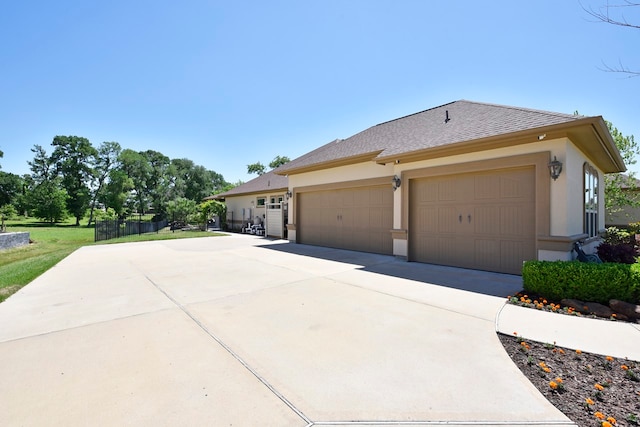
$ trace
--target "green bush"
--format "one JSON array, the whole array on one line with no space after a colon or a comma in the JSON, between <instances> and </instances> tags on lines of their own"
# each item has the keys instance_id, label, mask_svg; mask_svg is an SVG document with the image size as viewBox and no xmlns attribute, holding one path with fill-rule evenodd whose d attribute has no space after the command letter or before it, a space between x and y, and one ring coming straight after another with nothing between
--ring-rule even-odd
<instances>
[{"instance_id":1,"label":"green bush","mask_svg":"<svg viewBox=\"0 0 640 427\"><path fill-rule=\"evenodd\" d=\"M616 299L633 303L640 303L640 264L597 263L584 263L576 261L526 261L523 267L523 287L525 291L537 294L556 301L566 298L608 304L610 299Z\"/></svg>"}]
</instances>

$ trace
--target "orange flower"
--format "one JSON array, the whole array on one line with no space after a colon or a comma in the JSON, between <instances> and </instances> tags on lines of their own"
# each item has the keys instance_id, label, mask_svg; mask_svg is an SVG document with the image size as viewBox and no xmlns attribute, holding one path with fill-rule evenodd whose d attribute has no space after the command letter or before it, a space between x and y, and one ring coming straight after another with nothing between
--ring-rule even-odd
<instances>
[{"instance_id":1,"label":"orange flower","mask_svg":"<svg viewBox=\"0 0 640 427\"><path fill-rule=\"evenodd\" d=\"M603 391L604 389L605 388L601 385L597 383L593 387L599 391Z\"/></svg>"},{"instance_id":2,"label":"orange flower","mask_svg":"<svg viewBox=\"0 0 640 427\"><path fill-rule=\"evenodd\" d=\"M610 416L610 417L607 418L607 422L611 424L616 424L616 420L615 418Z\"/></svg>"},{"instance_id":3,"label":"orange flower","mask_svg":"<svg viewBox=\"0 0 640 427\"><path fill-rule=\"evenodd\" d=\"M562 349L560 349L558 350L560 354L565 354L565 351Z\"/></svg>"},{"instance_id":4,"label":"orange flower","mask_svg":"<svg viewBox=\"0 0 640 427\"><path fill-rule=\"evenodd\" d=\"M606 356L606 360L610 362L614 360L613 357L609 356Z\"/></svg>"},{"instance_id":5,"label":"orange flower","mask_svg":"<svg viewBox=\"0 0 640 427\"><path fill-rule=\"evenodd\" d=\"M550 381L549 384L550 388L553 388L551 389L556 390L558 388L558 384L556 382L552 381Z\"/></svg>"},{"instance_id":6,"label":"orange flower","mask_svg":"<svg viewBox=\"0 0 640 427\"><path fill-rule=\"evenodd\" d=\"M595 412L594 415L596 418L601 419L601 420L605 418L605 415L601 412L597 411L599 412Z\"/></svg>"},{"instance_id":7,"label":"orange flower","mask_svg":"<svg viewBox=\"0 0 640 427\"><path fill-rule=\"evenodd\" d=\"M582 351L578 349L575 350L576 354L580 355L581 353L582 355Z\"/></svg>"},{"instance_id":8,"label":"orange flower","mask_svg":"<svg viewBox=\"0 0 640 427\"><path fill-rule=\"evenodd\" d=\"M563 382L562 378L558 377L554 380L559 384L562 384Z\"/></svg>"},{"instance_id":9,"label":"orange flower","mask_svg":"<svg viewBox=\"0 0 640 427\"><path fill-rule=\"evenodd\" d=\"M628 366L624 365L621 365L621 369L626 371L627 370L629 369Z\"/></svg>"},{"instance_id":10,"label":"orange flower","mask_svg":"<svg viewBox=\"0 0 640 427\"><path fill-rule=\"evenodd\" d=\"M613 426L610 422L606 421L604 421L601 423L601 427L613 427Z\"/></svg>"},{"instance_id":11,"label":"orange flower","mask_svg":"<svg viewBox=\"0 0 640 427\"><path fill-rule=\"evenodd\" d=\"M593 405L595 403L592 399L588 398L587 397L585 401L587 405Z\"/></svg>"}]
</instances>

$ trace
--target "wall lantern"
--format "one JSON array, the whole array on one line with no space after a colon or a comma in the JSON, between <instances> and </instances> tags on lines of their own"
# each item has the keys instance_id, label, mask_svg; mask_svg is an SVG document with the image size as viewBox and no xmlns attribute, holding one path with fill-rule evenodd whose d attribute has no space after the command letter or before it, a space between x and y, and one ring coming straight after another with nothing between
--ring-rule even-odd
<instances>
[{"instance_id":1,"label":"wall lantern","mask_svg":"<svg viewBox=\"0 0 640 427\"><path fill-rule=\"evenodd\" d=\"M556 156L554 156L554 160L550 162L549 162L548 166L550 173L551 178L555 181L560 176L562 169L563 163L557 160Z\"/></svg>"},{"instance_id":2,"label":"wall lantern","mask_svg":"<svg viewBox=\"0 0 640 427\"><path fill-rule=\"evenodd\" d=\"M396 175L392 178L392 186L394 191L400 187L401 185L401 178Z\"/></svg>"},{"instance_id":3,"label":"wall lantern","mask_svg":"<svg viewBox=\"0 0 640 427\"><path fill-rule=\"evenodd\" d=\"M285 194L286 199L288 200L292 198L292 193L291 191L287 191Z\"/></svg>"}]
</instances>

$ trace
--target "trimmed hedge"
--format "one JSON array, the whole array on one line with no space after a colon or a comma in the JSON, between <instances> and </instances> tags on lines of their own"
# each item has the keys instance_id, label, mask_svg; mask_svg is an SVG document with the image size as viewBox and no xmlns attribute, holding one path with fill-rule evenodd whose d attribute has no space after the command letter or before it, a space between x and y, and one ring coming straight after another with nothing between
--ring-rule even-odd
<instances>
[{"instance_id":1,"label":"trimmed hedge","mask_svg":"<svg viewBox=\"0 0 640 427\"><path fill-rule=\"evenodd\" d=\"M574 261L526 261L523 266L523 287L525 291L542 295L549 299L558 301L564 298L568 298L601 303L607 305L612 298L640 305L640 264L603 263L599 264Z\"/></svg>"}]
</instances>

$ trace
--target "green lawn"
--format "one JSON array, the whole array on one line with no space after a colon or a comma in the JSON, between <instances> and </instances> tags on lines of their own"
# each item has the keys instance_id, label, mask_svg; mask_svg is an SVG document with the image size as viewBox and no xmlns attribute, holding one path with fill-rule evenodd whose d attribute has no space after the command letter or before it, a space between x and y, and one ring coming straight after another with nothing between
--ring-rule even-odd
<instances>
[{"instance_id":1,"label":"green lawn","mask_svg":"<svg viewBox=\"0 0 640 427\"><path fill-rule=\"evenodd\" d=\"M18 220L7 221L7 232L26 231L30 233L31 244L21 247L0 252L0 303L4 300L53 266L80 247L87 245L100 244L108 244L139 241L177 239L181 238L208 237L219 235L209 232L163 232L146 234L94 243L94 229L85 226L75 227L73 218L67 223L52 224L39 222L34 219L22 219Z\"/></svg>"}]
</instances>

